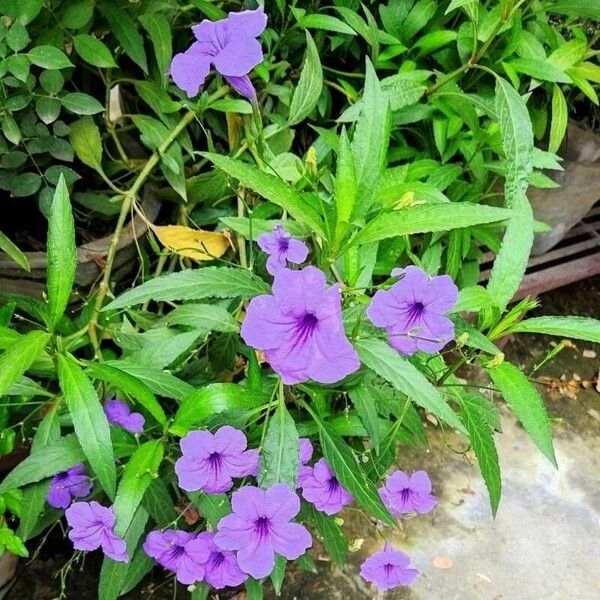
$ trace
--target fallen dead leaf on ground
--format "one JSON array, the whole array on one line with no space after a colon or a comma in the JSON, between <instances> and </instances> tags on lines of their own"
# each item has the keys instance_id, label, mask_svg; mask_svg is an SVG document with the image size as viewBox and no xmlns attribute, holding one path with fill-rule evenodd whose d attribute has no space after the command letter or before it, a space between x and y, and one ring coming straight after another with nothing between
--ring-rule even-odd
<instances>
[{"instance_id":1,"label":"fallen dead leaf on ground","mask_svg":"<svg viewBox=\"0 0 600 600\"><path fill-rule=\"evenodd\" d=\"M443 569L448 569L452 568L453 564L452 558L444 556L436 556L433 561L434 568Z\"/></svg>"}]
</instances>

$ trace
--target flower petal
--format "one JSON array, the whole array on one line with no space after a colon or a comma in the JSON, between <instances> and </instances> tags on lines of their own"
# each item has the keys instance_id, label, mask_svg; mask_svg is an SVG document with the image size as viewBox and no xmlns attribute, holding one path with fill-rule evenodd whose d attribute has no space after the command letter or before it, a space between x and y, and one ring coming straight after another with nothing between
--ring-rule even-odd
<instances>
[{"instance_id":1,"label":"flower petal","mask_svg":"<svg viewBox=\"0 0 600 600\"><path fill-rule=\"evenodd\" d=\"M267 490L265 496L267 515L271 521L277 523L286 522L295 517L300 510L300 500L296 493L286 484L281 483L274 485Z\"/></svg>"},{"instance_id":2,"label":"flower petal","mask_svg":"<svg viewBox=\"0 0 600 600\"><path fill-rule=\"evenodd\" d=\"M305 527L297 523L285 523L276 525L273 529L272 536L273 548L276 553L281 555L290 560L294 560L305 553L307 549L312 546L312 539L310 534Z\"/></svg>"},{"instance_id":3,"label":"flower petal","mask_svg":"<svg viewBox=\"0 0 600 600\"><path fill-rule=\"evenodd\" d=\"M175 55L172 61L170 70L173 80L178 87L186 92L189 98L192 98L198 94L200 88L203 84L210 70L211 55L207 54L203 45L196 41L186 52Z\"/></svg>"},{"instance_id":4,"label":"flower petal","mask_svg":"<svg viewBox=\"0 0 600 600\"><path fill-rule=\"evenodd\" d=\"M242 76L224 76L225 79L230 86L237 92L252 102L256 102L257 98L256 90L247 74Z\"/></svg>"},{"instance_id":5,"label":"flower petal","mask_svg":"<svg viewBox=\"0 0 600 600\"><path fill-rule=\"evenodd\" d=\"M267 17L262 6L256 9L230 13L225 21L230 31L236 34L246 36L257 37L262 34L266 27L267 21Z\"/></svg>"},{"instance_id":6,"label":"flower petal","mask_svg":"<svg viewBox=\"0 0 600 600\"><path fill-rule=\"evenodd\" d=\"M249 74L251 70L263 61L263 52L261 44L256 39L239 35L233 36L217 55L212 58L212 62L218 72L225 76L231 76L240 77Z\"/></svg>"},{"instance_id":7,"label":"flower petal","mask_svg":"<svg viewBox=\"0 0 600 600\"><path fill-rule=\"evenodd\" d=\"M219 521L217 531L214 538L215 545L224 550L237 550L250 544L254 538L254 524L236 514L230 514Z\"/></svg>"}]
</instances>

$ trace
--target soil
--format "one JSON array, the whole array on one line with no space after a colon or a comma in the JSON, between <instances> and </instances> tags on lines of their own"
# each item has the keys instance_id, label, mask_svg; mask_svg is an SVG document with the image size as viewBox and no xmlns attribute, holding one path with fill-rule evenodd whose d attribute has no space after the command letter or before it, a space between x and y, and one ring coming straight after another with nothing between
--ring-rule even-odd
<instances>
[{"instance_id":1,"label":"soil","mask_svg":"<svg viewBox=\"0 0 600 600\"><path fill-rule=\"evenodd\" d=\"M578 342L565 349L551 362L538 371L549 413L555 425L555 435L562 477L569 479L572 485L560 488L566 495L556 499L553 478L557 472L546 463L534 464L541 473L536 480L542 487L542 510L562 509L568 499L569 507L563 518L542 513L543 521L527 520L539 513L527 504L529 491L521 488L520 469L530 468L530 462L540 456L509 414L504 415L506 428L499 441L504 474L505 490L496 526L491 519L486 495L476 468L452 451L452 444L460 445L460 441L444 439L433 429L430 449L426 455L402 455L402 464L426 468L438 482L446 480L441 496L440 512L427 519L404 526L393 539L408 550L415 559L430 562L416 565L423 570L422 581L412 590L399 590L392 595L393 599L436 600L443 598L484 599L516 597L491 587L495 569L495 585L525 585L529 580L536 585L560 585L552 579L553 569L535 579L535 563L545 564L553 557L542 541L535 541L540 529L562 527L571 573L578 566L587 569L575 578L583 587L560 597L558 589L548 595L527 595L525 588L519 597L542 598L591 598L585 574L588 570L583 563L590 554L586 547L587 517L577 511L596 510L593 495L577 504L572 491L579 484L585 492L597 473L597 458L590 457L592 475L575 461L566 461L568 456L586 457L599 441L600 397L594 388L584 389L578 382L596 380L600 363L600 345ZM380 545L380 533L374 525L349 510L343 516L348 537L364 546L350 556L349 564L343 569L334 568L317 544L311 552L320 573L316 575L289 568L281 600L364 600L380 598L357 577L357 568L365 553ZM73 555L69 545L58 530L51 535L33 560L21 564L15 585L7 596L8 600L55 600L61 597L60 571ZM543 294L541 306L532 315L572 315L600 317L600 277ZM95 600L101 558L97 553L90 553L84 562L73 566L66 580L63 599ZM559 339L535 335L523 335L510 341L505 348L507 359L527 369L539 362ZM173 579L156 568L136 592L123 596L127 600L183 600L190 597L183 586L173 587ZM532 527L521 536L531 535L534 541L526 543L525 552L534 564L520 582L518 570L502 563L508 551L494 545L512 543L520 534L520 528ZM245 600L245 594L230 593L210 596L212 600ZM484 567L475 573L473 563L484 560ZM275 600L270 587L265 594L266 600ZM33 556L39 540L28 545ZM436 544L445 554L436 556L433 549ZM556 577L564 578L563 569L556 567ZM523 515L514 516L524 502ZM577 555L575 563L571 563L571 555ZM464 594L469 577L469 592ZM451 552L456 563L452 569ZM425 550L418 545L427 543Z\"/></svg>"}]
</instances>

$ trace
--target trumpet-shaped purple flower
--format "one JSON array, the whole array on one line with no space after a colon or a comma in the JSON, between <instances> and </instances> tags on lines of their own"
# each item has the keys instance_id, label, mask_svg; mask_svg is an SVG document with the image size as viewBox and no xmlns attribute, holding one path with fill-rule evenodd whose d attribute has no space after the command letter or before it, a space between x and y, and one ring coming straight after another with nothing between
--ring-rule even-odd
<instances>
[{"instance_id":1,"label":"trumpet-shaped purple flower","mask_svg":"<svg viewBox=\"0 0 600 600\"><path fill-rule=\"evenodd\" d=\"M257 474L259 461L258 450L246 450L247 444L246 436L240 431L230 426L223 426L214 434L207 431L192 431L179 441L183 455L176 461L175 469L178 479L179 486L186 491L202 491L214 494L226 492L233 487L232 478L238 478Z\"/></svg>"},{"instance_id":2,"label":"trumpet-shaped purple flower","mask_svg":"<svg viewBox=\"0 0 600 600\"><path fill-rule=\"evenodd\" d=\"M164 568L174 573L178 581L186 586L203 580L205 576L205 563L209 560L210 550L200 536L186 531L172 529L163 531L153 531L149 533L143 545L144 552Z\"/></svg>"},{"instance_id":3,"label":"trumpet-shaped purple flower","mask_svg":"<svg viewBox=\"0 0 600 600\"><path fill-rule=\"evenodd\" d=\"M220 549L214 542L214 533L208 532L204 532L199 534L197 538L209 551L209 556L204 566L205 570L204 580L215 589L222 589L226 587L236 587L242 584L249 576L239 568L236 557L234 552Z\"/></svg>"},{"instance_id":4,"label":"trumpet-shaped purple flower","mask_svg":"<svg viewBox=\"0 0 600 600\"><path fill-rule=\"evenodd\" d=\"M387 480L385 486L379 489L379 494L383 502L394 516L398 516L408 513L413 513L424 514L429 512L437 505L437 498L431 493L432 489L431 480L425 471L416 471L410 476L403 472L398 470L391 474Z\"/></svg>"},{"instance_id":5,"label":"trumpet-shaped purple flower","mask_svg":"<svg viewBox=\"0 0 600 600\"><path fill-rule=\"evenodd\" d=\"M352 496L339 482L323 457L314 466L309 474L303 478L301 485L303 497L314 505L316 509L329 515L336 514L353 501Z\"/></svg>"},{"instance_id":6,"label":"trumpet-shaped purple flower","mask_svg":"<svg viewBox=\"0 0 600 600\"><path fill-rule=\"evenodd\" d=\"M402 279L387 290L378 290L367 310L367 315L373 324L386 329L390 345L405 355L411 355L418 351L433 353L438 351L454 338L454 326L447 314L457 301L459 290L448 275L432 277L416 266L410 266L405 269L393 269L392 276L402 275Z\"/></svg>"},{"instance_id":7,"label":"trumpet-shaped purple flower","mask_svg":"<svg viewBox=\"0 0 600 600\"><path fill-rule=\"evenodd\" d=\"M261 35L266 26L267 18L261 6L259 9L229 14L227 18L216 21L205 20L192 28L197 41L185 52L174 56L171 66L171 75L177 86L185 91L190 98L197 95L209 72L212 65L238 93L253 101L256 101L256 92L248 76L251 70L263 61L263 54L261 45L256 38Z\"/></svg>"},{"instance_id":8,"label":"trumpet-shaped purple flower","mask_svg":"<svg viewBox=\"0 0 600 600\"><path fill-rule=\"evenodd\" d=\"M342 322L340 290L337 285L327 288L325 274L315 267L307 267L297 272L284 268L276 272L272 289L274 295L263 295L253 298L249 304L241 330L242 337L247 344L264 352L266 359L287 385L311 380L323 383L335 383L360 367L359 358L345 335Z\"/></svg>"},{"instance_id":9,"label":"trumpet-shaped purple flower","mask_svg":"<svg viewBox=\"0 0 600 600\"><path fill-rule=\"evenodd\" d=\"M78 464L64 472L56 474L52 479L47 498L48 504L54 508L59 509L67 509L74 498L80 498L89 495L93 486L91 479L85 473L85 468L83 464Z\"/></svg>"},{"instance_id":10,"label":"trumpet-shaped purple flower","mask_svg":"<svg viewBox=\"0 0 600 600\"><path fill-rule=\"evenodd\" d=\"M308 255L309 249L305 243L292 237L282 226L278 225L273 229L271 233L261 235L257 241L260 248L269 255L266 266L268 272L273 275L282 268L286 267L288 261L292 263L299 264L305 261Z\"/></svg>"},{"instance_id":11,"label":"trumpet-shaped purple flower","mask_svg":"<svg viewBox=\"0 0 600 600\"><path fill-rule=\"evenodd\" d=\"M104 410L109 423L123 428L131 433L137 434L142 432L144 427L145 421L144 416L140 413L131 411L128 405L123 401L115 399L105 401Z\"/></svg>"},{"instance_id":12,"label":"trumpet-shaped purple flower","mask_svg":"<svg viewBox=\"0 0 600 600\"><path fill-rule=\"evenodd\" d=\"M276 553L290 560L294 560L301 556L312 544L310 533L302 525L290 522L300 511L300 500L287 484L277 484L266 490L251 486L245 486L232 494L232 514L221 519L214 540L217 546L224 550L237 551L237 562L242 571L257 579L268 576L273 571Z\"/></svg>"},{"instance_id":13,"label":"trumpet-shaped purple flower","mask_svg":"<svg viewBox=\"0 0 600 600\"><path fill-rule=\"evenodd\" d=\"M313 448L312 444L308 438L299 438L299 464L297 482L297 487L301 487L305 478L311 475L312 469L307 463L311 460L313 453Z\"/></svg>"},{"instance_id":14,"label":"trumpet-shaped purple flower","mask_svg":"<svg viewBox=\"0 0 600 600\"><path fill-rule=\"evenodd\" d=\"M367 581L373 583L382 590L388 590L400 586L406 586L411 584L415 581L419 574L417 570L410 567L410 558L404 553L393 548L390 544L386 543L384 549L374 554L365 560L361 566L360 571L360 575Z\"/></svg>"},{"instance_id":15,"label":"trumpet-shaped purple flower","mask_svg":"<svg viewBox=\"0 0 600 600\"><path fill-rule=\"evenodd\" d=\"M116 518L112 507L105 507L96 502L91 502L75 502L66 510L65 514L68 524L71 528L68 535L72 542L75 549L86 551L90 551L101 548L105 555L115 561L122 562L129 562L124 539L113 532Z\"/></svg>"}]
</instances>

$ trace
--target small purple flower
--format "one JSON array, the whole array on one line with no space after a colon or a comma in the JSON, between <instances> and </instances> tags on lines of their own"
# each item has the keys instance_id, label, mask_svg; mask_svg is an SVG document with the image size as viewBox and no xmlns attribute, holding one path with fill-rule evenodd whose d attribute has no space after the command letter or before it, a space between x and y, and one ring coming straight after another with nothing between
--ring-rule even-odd
<instances>
[{"instance_id":1,"label":"small purple flower","mask_svg":"<svg viewBox=\"0 0 600 600\"><path fill-rule=\"evenodd\" d=\"M218 547L224 550L237 551L237 562L242 571L257 579L267 576L273 571L276 553L290 560L296 560L313 544L310 534L304 526L289 521L297 515L300 509L300 500L287 484L276 484L265 491L253 486L245 486L232 494L232 514L221 519L214 540Z\"/></svg>"},{"instance_id":2,"label":"small purple flower","mask_svg":"<svg viewBox=\"0 0 600 600\"><path fill-rule=\"evenodd\" d=\"M417 570L409 567L410 563L410 558L404 553L393 548L390 544L386 543L384 549L372 555L363 562L360 569L360 574L362 578L369 582L373 583L382 590L388 590L400 586L406 586L411 584L415 581L419 574Z\"/></svg>"},{"instance_id":3,"label":"small purple flower","mask_svg":"<svg viewBox=\"0 0 600 600\"><path fill-rule=\"evenodd\" d=\"M85 473L85 468L83 464L78 464L64 472L58 473L52 479L47 498L48 504L54 508L59 509L67 509L71 503L72 499L84 497L90 494L93 485L91 480Z\"/></svg>"},{"instance_id":4,"label":"small purple flower","mask_svg":"<svg viewBox=\"0 0 600 600\"><path fill-rule=\"evenodd\" d=\"M353 501L352 496L339 482L323 457L313 467L310 474L304 477L301 484L303 497L314 505L316 509L329 515L336 514Z\"/></svg>"},{"instance_id":5,"label":"small purple flower","mask_svg":"<svg viewBox=\"0 0 600 600\"><path fill-rule=\"evenodd\" d=\"M408 513L413 513L424 514L429 512L437 505L437 498L430 492L432 491L431 480L425 471L416 471L410 477L404 472L398 470L391 474L387 480L384 487L379 488L379 494L383 502L394 516L398 516Z\"/></svg>"},{"instance_id":6,"label":"small purple flower","mask_svg":"<svg viewBox=\"0 0 600 600\"><path fill-rule=\"evenodd\" d=\"M137 412L132 412L127 404L121 400L111 399L105 402L104 407L104 411L110 424L121 427L133 434L141 433L143 431L145 420L142 414Z\"/></svg>"},{"instance_id":7,"label":"small purple flower","mask_svg":"<svg viewBox=\"0 0 600 600\"><path fill-rule=\"evenodd\" d=\"M263 53L261 45L256 38L261 35L266 26L267 18L262 7L253 10L230 13L227 18L216 21L204 20L192 29L197 41L185 52L174 56L171 66L171 76L178 87L185 91L190 98L197 95L207 76L212 65L236 91L252 101L256 101L256 92L248 76L251 70L263 61Z\"/></svg>"},{"instance_id":8,"label":"small purple flower","mask_svg":"<svg viewBox=\"0 0 600 600\"><path fill-rule=\"evenodd\" d=\"M403 275L402 279L387 290L378 290L367 310L367 315L373 324L386 329L390 345L405 355L411 355L418 351L434 353L442 349L454 336L454 326L447 314L457 301L459 290L448 275L432 277L416 266L410 266L405 269L393 269L392 276Z\"/></svg>"},{"instance_id":9,"label":"small purple flower","mask_svg":"<svg viewBox=\"0 0 600 600\"><path fill-rule=\"evenodd\" d=\"M122 562L129 562L124 539L113 532L116 518L112 507L105 507L94 501L89 502L75 502L65 512L66 520L71 529L68 534L76 550L90 551L101 548L105 555L115 561Z\"/></svg>"},{"instance_id":10,"label":"small purple flower","mask_svg":"<svg viewBox=\"0 0 600 600\"><path fill-rule=\"evenodd\" d=\"M272 289L273 295L260 295L250 301L241 330L241 336L248 345L264 351L266 359L287 385L312 380L323 383L335 383L359 368L360 364L358 356L347 338L343 329L340 292L337 285L327 288L325 274L317 268L310 266L296 272L282 267L275 275Z\"/></svg>"},{"instance_id":11,"label":"small purple flower","mask_svg":"<svg viewBox=\"0 0 600 600\"><path fill-rule=\"evenodd\" d=\"M266 266L268 273L274 276L278 270L287 266L288 261L292 263L299 264L305 261L308 255L309 250L306 244L299 240L292 238L288 232L281 226L277 225L270 233L261 235L257 241L260 248L269 255Z\"/></svg>"},{"instance_id":12,"label":"small purple flower","mask_svg":"<svg viewBox=\"0 0 600 600\"><path fill-rule=\"evenodd\" d=\"M204 532L199 534L197 538L209 551L209 556L204 566L205 570L204 580L215 589L222 589L226 587L237 587L247 580L248 575L239 568L235 554L230 551L220 549L214 542L214 533L208 532Z\"/></svg>"},{"instance_id":13,"label":"small purple flower","mask_svg":"<svg viewBox=\"0 0 600 600\"><path fill-rule=\"evenodd\" d=\"M196 534L180 530L153 531L149 533L143 545L144 552L164 568L174 573L178 581L186 586L203 580L205 575L205 564L210 556L210 551L203 540Z\"/></svg>"},{"instance_id":14,"label":"small purple flower","mask_svg":"<svg viewBox=\"0 0 600 600\"><path fill-rule=\"evenodd\" d=\"M312 474L312 468L307 463L311 460L313 453L313 448L312 444L308 438L299 438L299 464L297 482L297 487L301 487L304 479Z\"/></svg>"},{"instance_id":15,"label":"small purple flower","mask_svg":"<svg viewBox=\"0 0 600 600\"><path fill-rule=\"evenodd\" d=\"M214 434L207 431L192 431L179 441L183 455L175 462L175 471L178 477L179 486L186 491L202 491L213 494L224 493L233 487L232 478L239 478L251 475L255 476L258 470L259 458L258 450L246 450L247 444L246 436L240 431L230 426L223 426Z\"/></svg>"}]
</instances>

